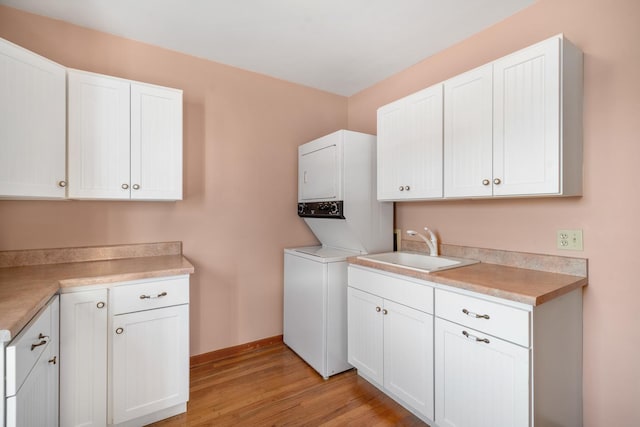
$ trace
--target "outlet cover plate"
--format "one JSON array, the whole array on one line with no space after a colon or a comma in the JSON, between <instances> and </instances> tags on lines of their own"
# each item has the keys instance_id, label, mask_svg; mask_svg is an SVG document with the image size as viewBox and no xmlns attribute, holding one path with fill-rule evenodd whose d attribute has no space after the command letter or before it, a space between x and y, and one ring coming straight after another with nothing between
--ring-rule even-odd
<instances>
[{"instance_id":1,"label":"outlet cover plate","mask_svg":"<svg viewBox=\"0 0 640 427\"><path fill-rule=\"evenodd\" d=\"M556 240L558 249L568 250L583 251L583 233L581 229L565 229L563 230L558 230Z\"/></svg>"}]
</instances>

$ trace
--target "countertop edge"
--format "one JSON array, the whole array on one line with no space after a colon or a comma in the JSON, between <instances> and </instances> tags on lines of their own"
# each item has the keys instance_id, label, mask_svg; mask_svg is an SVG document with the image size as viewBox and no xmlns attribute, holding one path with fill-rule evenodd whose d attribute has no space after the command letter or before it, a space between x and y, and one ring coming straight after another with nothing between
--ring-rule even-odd
<instances>
[{"instance_id":1,"label":"countertop edge","mask_svg":"<svg viewBox=\"0 0 640 427\"><path fill-rule=\"evenodd\" d=\"M174 276L194 273L194 269L192 265L191 267L177 268L130 273L122 273L99 276L79 277L75 278L62 279L58 281L60 290L67 289L65 290L76 288L76 287L109 284L120 282L125 282L152 278Z\"/></svg>"},{"instance_id":2,"label":"countertop edge","mask_svg":"<svg viewBox=\"0 0 640 427\"><path fill-rule=\"evenodd\" d=\"M8 325L8 329L0 329L0 343L6 343L14 339L29 322L45 305L53 296L60 293L65 289L67 294L75 287L94 286L105 285L113 283L138 280L150 278L165 277L188 274L194 274L195 268L191 263L183 254L170 256L180 256L182 265L169 268L152 268L148 270L140 271L128 271L109 274L98 275L84 277L54 278L42 281L42 285L37 288L43 293L39 296L38 301L26 308L19 318L14 320ZM150 256L148 257L134 257L137 259L145 258L150 259L157 257ZM96 261L83 261L75 264L81 264L94 262ZM119 260L111 260L116 262ZM120 259L123 261L127 259Z\"/></svg>"},{"instance_id":3,"label":"countertop edge","mask_svg":"<svg viewBox=\"0 0 640 427\"><path fill-rule=\"evenodd\" d=\"M399 266L392 266L361 259L357 256L346 258L349 264L401 275L420 280L422 280L490 296L504 299L533 306L537 306L577 289L588 285L588 277L574 276L558 273L553 273L536 270L530 270L545 274L559 275L576 278L574 281L570 281L562 286L545 293L536 296L523 294L495 287L487 286L482 284L459 280L447 277L447 273L453 271L467 268L471 268L475 265L461 267L454 269L431 273L421 272ZM508 266L503 266L496 264L490 264L499 268L521 270L525 271L526 269Z\"/></svg>"}]
</instances>

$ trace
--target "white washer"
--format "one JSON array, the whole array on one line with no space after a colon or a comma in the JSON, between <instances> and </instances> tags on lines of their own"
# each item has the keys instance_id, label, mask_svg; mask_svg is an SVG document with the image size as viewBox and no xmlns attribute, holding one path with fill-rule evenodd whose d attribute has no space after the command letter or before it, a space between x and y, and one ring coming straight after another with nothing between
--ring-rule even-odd
<instances>
[{"instance_id":1,"label":"white washer","mask_svg":"<svg viewBox=\"0 0 640 427\"><path fill-rule=\"evenodd\" d=\"M284 249L284 343L294 351L324 378L352 368L347 362L347 257L360 255L362 253L320 246Z\"/></svg>"}]
</instances>

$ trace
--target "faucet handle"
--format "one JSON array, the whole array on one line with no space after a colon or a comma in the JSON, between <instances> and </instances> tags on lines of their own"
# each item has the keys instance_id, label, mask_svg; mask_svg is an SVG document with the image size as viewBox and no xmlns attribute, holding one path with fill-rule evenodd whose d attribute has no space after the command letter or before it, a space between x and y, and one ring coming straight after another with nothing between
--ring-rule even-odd
<instances>
[{"instance_id":1,"label":"faucet handle","mask_svg":"<svg viewBox=\"0 0 640 427\"><path fill-rule=\"evenodd\" d=\"M438 240L436 236L428 227L424 227L424 229L429 236L429 240L431 241L432 245L430 245L430 254L433 256L437 256L439 255L438 246Z\"/></svg>"},{"instance_id":2,"label":"faucet handle","mask_svg":"<svg viewBox=\"0 0 640 427\"><path fill-rule=\"evenodd\" d=\"M437 238L436 237L435 235L428 227L424 227L424 229L429 235L432 240Z\"/></svg>"}]
</instances>

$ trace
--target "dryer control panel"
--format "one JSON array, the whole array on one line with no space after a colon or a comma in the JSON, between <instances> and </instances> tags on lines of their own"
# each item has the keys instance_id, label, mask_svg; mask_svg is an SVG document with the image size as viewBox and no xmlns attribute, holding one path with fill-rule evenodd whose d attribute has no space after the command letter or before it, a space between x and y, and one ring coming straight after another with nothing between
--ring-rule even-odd
<instances>
[{"instance_id":1,"label":"dryer control panel","mask_svg":"<svg viewBox=\"0 0 640 427\"><path fill-rule=\"evenodd\" d=\"M344 212L344 205L343 201L329 201L325 202L316 202L298 203L298 215L301 217L326 218L345 219Z\"/></svg>"}]
</instances>

